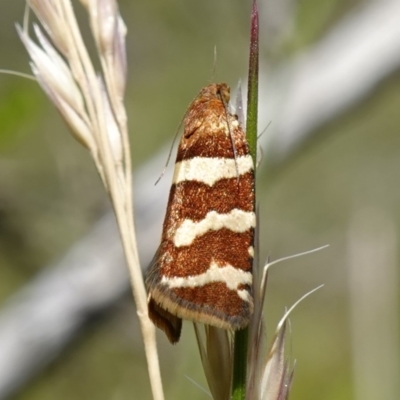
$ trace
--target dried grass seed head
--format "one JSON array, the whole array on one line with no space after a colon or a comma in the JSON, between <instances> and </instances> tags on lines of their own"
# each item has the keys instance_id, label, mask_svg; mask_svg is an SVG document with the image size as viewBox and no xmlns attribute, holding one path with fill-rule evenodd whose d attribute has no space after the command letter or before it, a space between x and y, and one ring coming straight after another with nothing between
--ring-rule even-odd
<instances>
[{"instance_id":1,"label":"dried grass seed head","mask_svg":"<svg viewBox=\"0 0 400 400\"><path fill-rule=\"evenodd\" d=\"M62 6L63 1L57 0L27 0L27 3L34 12L58 49L65 56L67 57L70 38L69 29L64 14Z\"/></svg>"}]
</instances>

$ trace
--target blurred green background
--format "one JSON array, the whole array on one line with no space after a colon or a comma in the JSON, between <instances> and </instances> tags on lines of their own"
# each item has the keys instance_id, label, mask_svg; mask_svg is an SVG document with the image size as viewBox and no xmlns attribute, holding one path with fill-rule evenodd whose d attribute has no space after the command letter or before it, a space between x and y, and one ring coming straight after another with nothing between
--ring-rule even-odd
<instances>
[{"instance_id":1,"label":"blurred green background","mask_svg":"<svg viewBox=\"0 0 400 400\"><path fill-rule=\"evenodd\" d=\"M261 220L261 257L274 259L328 244L328 250L277 266L270 275L267 297L266 315L270 337L283 311L305 293L322 283L326 286L306 300L293 312L287 352L297 362L291 400L359 399L359 387L371 387L384 397L368 398L393 399L400 388L393 378L399 372L398 325L399 296L397 291L399 262L396 253L400 220L399 196L400 142L400 71L386 79L361 103L319 130L317 135L283 163L261 169L258 177ZM0 301L4 302L77 241L108 208L108 201L88 154L71 138L58 114L34 82L12 76L0 75ZM213 79L214 45L218 52L216 79L235 87L239 78L245 77L247 65L250 0L217 0L127 1L119 1L121 13L128 28L129 77L126 100L132 144L133 167L137 167L170 141L187 106L199 90ZM150 399L150 390L132 298L128 295L117 304L91 320L62 354L14 397L19 400L74 399ZM361 2L354 0L300 0L291 2L293 11L274 36L261 22L261 65L276 65L315 43ZM187 377L206 387L192 328L188 323L184 325L183 341L173 347L159 334L160 359L167 399L208 399ZM29 73L27 55L16 34L14 23L23 19L24 2L3 0L0 4L0 67ZM371 322L360 337L355 312ZM368 376L358 372L369 360L373 365ZM394 337L389 349L385 348L382 338ZM76 5L84 27L87 22L80 6ZM369 352L359 355L360 346ZM379 387L388 389L385 397ZM259 0L261 10L266 2Z\"/></svg>"}]
</instances>

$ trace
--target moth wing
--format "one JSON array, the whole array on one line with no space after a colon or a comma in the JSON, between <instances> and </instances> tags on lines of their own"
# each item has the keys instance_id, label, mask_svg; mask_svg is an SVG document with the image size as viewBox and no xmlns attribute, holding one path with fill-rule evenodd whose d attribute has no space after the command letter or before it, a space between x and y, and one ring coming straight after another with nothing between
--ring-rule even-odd
<instances>
[{"instance_id":1,"label":"moth wing","mask_svg":"<svg viewBox=\"0 0 400 400\"><path fill-rule=\"evenodd\" d=\"M155 254L149 268L146 278L146 285L149 292L148 299L148 315L151 320L159 329L163 330L171 343L174 344L178 342L180 337L182 326L182 319L172 314L168 311L160 306L151 296L151 289L156 286L159 279L158 265L159 255L159 248Z\"/></svg>"}]
</instances>

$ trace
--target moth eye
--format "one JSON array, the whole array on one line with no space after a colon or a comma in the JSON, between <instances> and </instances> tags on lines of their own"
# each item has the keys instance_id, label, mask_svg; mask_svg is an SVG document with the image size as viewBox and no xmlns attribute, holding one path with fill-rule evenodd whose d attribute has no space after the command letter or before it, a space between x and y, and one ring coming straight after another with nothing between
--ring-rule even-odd
<instances>
[{"instance_id":1,"label":"moth eye","mask_svg":"<svg viewBox=\"0 0 400 400\"><path fill-rule=\"evenodd\" d=\"M194 133L197 129L197 126L195 129L192 129L184 133L183 137L186 139L190 138Z\"/></svg>"}]
</instances>

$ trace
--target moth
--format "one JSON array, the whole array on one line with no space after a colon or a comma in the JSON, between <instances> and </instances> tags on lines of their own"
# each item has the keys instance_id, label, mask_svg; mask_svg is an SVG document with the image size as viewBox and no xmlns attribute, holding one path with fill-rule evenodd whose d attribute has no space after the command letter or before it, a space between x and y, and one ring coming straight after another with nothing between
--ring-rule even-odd
<instances>
[{"instance_id":1,"label":"moth","mask_svg":"<svg viewBox=\"0 0 400 400\"><path fill-rule=\"evenodd\" d=\"M183 318L229 330L238 330L247 327L253 311L252 282L252 271L254 232L256 221L254 206L254 166L244 132L236 115L229 113L230 88L224 83L208 85L201 90L186 112L182 137L179 144L174 172L160 244L146 278L149 315L154 324L164 331L172 344L179 340Z\"/></svg>"}]
</instances>

